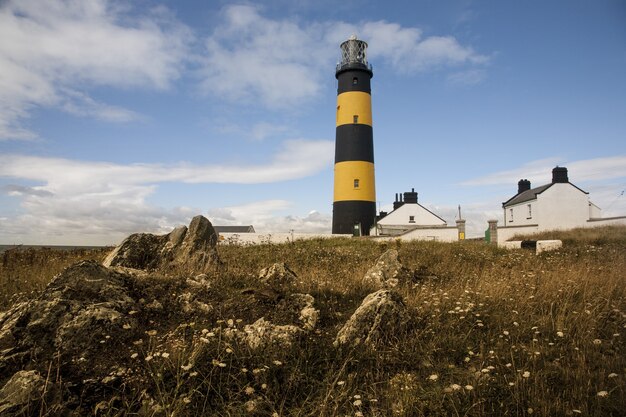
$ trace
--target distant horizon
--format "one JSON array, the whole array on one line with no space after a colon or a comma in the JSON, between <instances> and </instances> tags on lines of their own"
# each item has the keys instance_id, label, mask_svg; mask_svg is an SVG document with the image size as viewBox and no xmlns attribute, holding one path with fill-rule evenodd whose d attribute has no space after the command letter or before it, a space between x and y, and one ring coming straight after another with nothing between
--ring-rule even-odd
<instances>
[{"instance_id":1,"label":"distant horizon","mask_svg":"<svg viewBox=\"0 0 626 417\"><path fill-rule=\"evenodd\" d=\"M121 4L114 0L8 0L0 3L0 242L73 246L114 245L134 232L164 234L200 213L217 225L253 225L257 231L331 233L337 93L335 66L340 57L339 44L353 34L368 43L368 62L373 66L372 107L377 210L391 211L395 194L416 189L420 204L454 226L460 204L468 237L481 237L490 218L502 219L502 203L515 194L519 179L530 179L533 187L550 182L552 167L567 166L571 183L586 191L605 217L626 215L626 24L626 2L615 0L599 2L500 2L486 4L461 1L439 2L402 0L381 4L361 0L304 2L280 0L254 2L164 2L160 0Z\"/></svg>"}]
</instances>

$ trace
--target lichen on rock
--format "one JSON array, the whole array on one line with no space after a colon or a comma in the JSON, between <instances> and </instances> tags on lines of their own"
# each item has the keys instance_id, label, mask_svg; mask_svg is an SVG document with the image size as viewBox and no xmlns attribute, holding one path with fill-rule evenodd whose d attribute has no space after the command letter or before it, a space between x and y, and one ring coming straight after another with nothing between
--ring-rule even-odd
<instances>
[{"instance_id":1,"label":"lichen on rock","mask_svg":"<svg viewBox=\"0 0 626 417\"><path fill-rule=\"evenodd\" d=\"M339 331L333 343L335 347L346 345L354 347L362 344L374 346L384 342L389 336L397 333L408 321L408 314L401 296L394 292L389 290L380 290L367 296L349 319Z\"/></svg>"},{"instance_id":2,"label":"lichen on rock","mask_svg":"<svg viewBox=\"0 0 626 417\"><path fill-rule=\"evenodd\" d=\"M379 288L391 288L411 281L413 275L410 270L403 266L399 259L398 251L394 249L389 249L378 258L376 264L367 271L363 278L363 284Z\"/></svg>"},{"instance_id":3,"label":"lichen on rock","mask_svg":"<svg viewBox=\"0 0 626 417\"><path fill-rule=\"evenodd\" d=\"M181 226L176 228L167 235L156 235L144 233L131 234L105 258L103 265L109 267L118 267L149 271L158 270L162 272L178 271L193 272L197 274L205 272L220 263L216 248L217 240L217 235L210 221L201 215L193 217L189 227Z\"/></svg>"}]
</instances>

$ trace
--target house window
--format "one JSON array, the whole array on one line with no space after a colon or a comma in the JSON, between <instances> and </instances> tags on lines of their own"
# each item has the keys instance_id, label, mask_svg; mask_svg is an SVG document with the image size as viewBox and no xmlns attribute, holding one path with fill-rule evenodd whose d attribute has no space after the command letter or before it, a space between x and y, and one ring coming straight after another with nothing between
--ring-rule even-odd
<instances>
[{"instance_id":1,"label":"house window","mask_svg":"<svg viewBox=\"0 0 626 417\"><path fill-rule=\"evenodd\" d=\"M531 219L532 217L532 208L531 204L529 204L527 205L528 211L528 217L526 218Z\"/></svg>"},{"instance_id":2,"label":"house window","mask_svg":"<svg viewBox=\"0 0 626 417\"><path fill-rule=\"evenodd\" d=\"M354 186L355 190L357 188L359 188L359 179L354 179Z\"/></svg>"},{"instance_id":3,"label":"house window","mask_svg":"<svg viewBox=\"0 0 626 417\"><path fill-rule=\"evenodd\" d=\"M356 123L354 124L358 123L358 115L354 115L353 118L353 123Z\"/></svg>"},{"instance_id":4,"label":"house window","mask_svg":"<svg viewBox=\"0 0 626 417\"><path fill-rule=\"evenodd\" d=\"M354 77L352 83L353 85L357 85L358 83L358 78L356 77Z\"/></svg>"},{"instance_id":5,"label":"house window","mask_svg":"<svg viewBox=\"0 0 626 417\"><path fill-rule=\"evenodd\" d=\"M415 219L414 217L416 216L409 216L409 223L415 223Z\"/></svg>"},{"instance_id":6,"label":"house window","mask_svg":"<svg viewBox=\"0 0 626 417\"><path fill-rule=\"evenodd\" d=\"M509 222L513 222L513 209L511 208L509 213L510 215Z\"/></svg>"}]
</instances>

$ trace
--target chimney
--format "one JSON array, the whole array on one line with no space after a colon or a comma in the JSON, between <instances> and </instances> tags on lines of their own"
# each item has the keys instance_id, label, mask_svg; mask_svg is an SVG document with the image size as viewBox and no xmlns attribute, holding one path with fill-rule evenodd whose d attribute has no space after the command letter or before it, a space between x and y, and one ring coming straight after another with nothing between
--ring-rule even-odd
<instances>
[{"instance_id":1,"label":"chimney","mask_svg":"<svg viewBox=\"0 0 626 417\"><path fill-rule=\"evenodd\" d=\"M402 195L397 193L396 194L395 202L393 204L393 210L395 210L403 205L402 199Z\"/></svg>"},{"instance_id":2,"label":"chimney","mask_svg":"<svg viewBox=\"0 0 626 417\"><path fill-rule=\"evenodd\" d=\"M408 204L417 204L418 200L418 192L417 194L414 190L414 188L412 188L411 192L405 192L404 195L404 202Z\"/></svg>"},{"instance_id":3,"label":"chimney","mask_svg":"<svg viewBox=\"0 0 626 417\"><path fill-rule=\"evenodd\" d=\"M568 172L566 167L562 167L556 166L552 171L552 183L567 183L569 182L568 177Z\"/></svg>"},{"instance_id":4,"label":"chimney","mask_svg":"<svg viewBox=\"0 0 626 417\"><path fill-rule=\"evenodd\" d=\"M521 179L518 183L518 194L531 189L531 184L529 180L525 179Z\"/></svg>"}]
</instances>

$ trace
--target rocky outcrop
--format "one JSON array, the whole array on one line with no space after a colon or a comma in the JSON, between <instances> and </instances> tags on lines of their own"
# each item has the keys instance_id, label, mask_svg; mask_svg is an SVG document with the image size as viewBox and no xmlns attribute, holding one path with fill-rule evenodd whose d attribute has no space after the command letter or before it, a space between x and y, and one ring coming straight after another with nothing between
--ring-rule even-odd
<instances>
[{"instance_id":1,"label":"rocky outcrop","mask_svg":"<svg viewBox=\"0 0 626 417\"><path fill-rule=\"evenodd\" d=\"M346 345L353 347L362 344L374 346L380 343L384 343L392 335L400 330L408 321L408 313L401 297L397 294L388 290L381 290L368 295L350 318L339 331L335 339L334 344L335 347Z\"/></svg>"},{"instance_id":2,"label":"rocky outcrop","mask_svg":"<svg viewBox=\"0 0 626 417\"><path fill-rule=\"evenodd\" d=\"M375 265L368 270L364 276L363 281L364 285L372 286L378 288L391 288L401 284L409 283L413 277L411 271L403 266L399 259L398 251L394 249L389 249L379 257Z\"/></svg>"},{"instance_id":3,"label":"rocky outcrop","mask_svg":"<svg viewBox=\"0 0 626 417\"><path fill-rule=\"evenodd\" d=\"M19 371L10 378L0 390L0 417L26 415L39 415L40 408L39 404L42 400L42 396L46 382L44 378L35 371Z\"/></svg>"},{"instance_id":4,"label":"rocky outcrop","mask_svg":"<svg viewBox=\"0 0 626 417\"><path fill-rule=\"evenodd\" d=\"M74 265L55 277L40 297L31 301L16 305L0 317L0 374L7 370L19 369L33 357L37 357L41 360L55 354L57 365L87 363L96 360L103 351L109 349L111 343L124 343L129 340L131 332L127 330L136 327L136 320L127 314L135 305L135 301L128 294L129 276L108 269L93 261L86 261Z\"/></svg>"},{"instance_id":5,"label":"rocky outcrop","mask_svg":"<svg viewBox=\"0 0 626 417\"><path fill-rule=\"evenodd\" d=\"M276 263L271 266L263 269L259 272L259 279L261 283L272 288L279 290L285 289L294 284L298 276L284 263Z\"/></svg>"},{"instance_id":6,"label":"rocky outcrop","mask_svg":"<svg viewBox=\"0 0 626 417\"><path fill-rule=\"evenodd\" d=\"M204 217L199 215L193 218L189 227L182 226L165 235L157 235L141 233L131 235L127 238L110 253L102 264L108 267L117 267L148 271L158 270L163 272L178 271L200 273L205 272L212 267L219 264L219 259L216 248L217 240L217 235L210 221Z\"/></svg>"}]
</instances>

